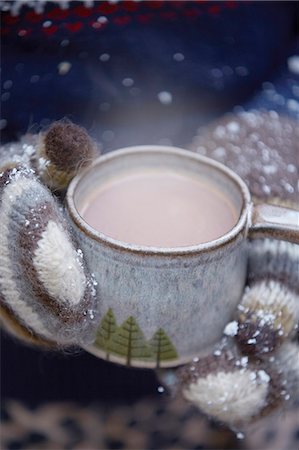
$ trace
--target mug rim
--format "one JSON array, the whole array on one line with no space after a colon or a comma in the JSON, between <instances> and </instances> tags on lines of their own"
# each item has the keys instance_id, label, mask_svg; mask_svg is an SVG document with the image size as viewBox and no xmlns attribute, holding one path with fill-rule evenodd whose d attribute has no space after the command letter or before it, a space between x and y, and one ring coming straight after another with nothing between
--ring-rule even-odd
<instances>
[{"instance_id":1,"label":"mug rim","mask_svg":"<svg viewBox=\"0 0 299 450\"><path fill-rule=\"evenodd\" d=\"M68 187L65 199L66 203L66 208L72 220L80 230L90 238L106 246L114 248L121 251L132 252L136 254L162 256L180 256L192 255L213 250L223 246L234 240L244 228L248 229L248 222L251 205L251 196L248 187L239 175L225 165L205 156L175 146L153 145L140 145L125 147L115 150L103 155L101 155L72 179ZM160 153L176 155L201 162L206 165L211 166L223 173L234 182L242 196L243 202L239 218L235 225L228 232L216 239L203 243L190 246L178 247L158 247L133 244L110 237L104 233L96 230L87 223L79 213L74 200L74 195L81 180L87 176L89 172L97 166L102 164L110 160L130 154L137 154L141 152Z\"/></svg>"}]
</instances>

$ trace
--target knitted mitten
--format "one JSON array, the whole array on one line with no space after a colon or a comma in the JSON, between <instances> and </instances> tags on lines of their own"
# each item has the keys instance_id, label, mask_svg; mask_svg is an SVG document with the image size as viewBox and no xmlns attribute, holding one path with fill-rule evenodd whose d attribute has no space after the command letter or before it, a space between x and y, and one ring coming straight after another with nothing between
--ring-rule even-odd
<instances>
[{"instance_id":1,"label":"knitted mitten","mask_svg":"<svg viewBox=\"0 0 299 450\"><path fill-rule=\"evenodd\" d=\"M297 398L299 389L299 347L296 339L299 317L299 288L298 284L299 262L299 245L268 239L251 241L249 251L248 284L233 321L225 327L224 334L230 338L230 346L222 345L216 347L214 354L204 359L195 358L194 362L177 373L176 384L181 384L181 389L184 397L199 407L202 412L228 424L235 425L257 419L288 402ZM298 157L299 125L291 119L279 117L275 112L265 113L250 112L234 116L228 116L204 130L200 130L192 145L192 149L220 161L233 169L247 182L256 202L266 201L270 203L279 203L298 208Z\"/></svg>"},{"instance_id":2,"label":"knitted mitten","mask_svg":"<svg viewBox=\"0 0 299 450\"><path fill-rule=\"evenodd\" d=\"M54 124L45 135L23 139L19 144L4 147L1 152L0 183L0 285L1 321L13 334L32 343L63 346L73 344L87 344L91 342L94 332L96 310L94 281L89 273L85 264L82 252L71 235L61 207L50 191L38 180L31 166L35 166L39 175L57 189L64 187L77 168L90 162L93 149L86 132L75 125L63 122ZM38 155L52 155L52 148L57 146L55 156L50 161ZM65 171L61 162L56 173L58 148L61 160L65 162ZM62 128L67 138L62 147ZM81 148L85 156L89 154L89 159L82 161ZM71 150L78 150L72 156L70 163Z\"/></svg>"},{"instance_id":3,"label":"knitted mitten","mask_svg":"<svg viewBox=\"0 0 299 450\"><path fill-rule=\"evenodd\" d=\"M212 126L199 132L192 145L192 149L221 161L238 173L247 183L256 202L278 203L298 208L299 148L299 124L290 118L280 117L275 111L269 112L244 112L236 116L228 115ZM252 240L250 247L248 278L249 286L246 290L236 317L239 323L237 339L245 352L262 354L273 351L275 347L294 334L299 318L299 290L298 281L299 259L299 245L268 239L266 240Z\"/></svg>"}]
</instances>

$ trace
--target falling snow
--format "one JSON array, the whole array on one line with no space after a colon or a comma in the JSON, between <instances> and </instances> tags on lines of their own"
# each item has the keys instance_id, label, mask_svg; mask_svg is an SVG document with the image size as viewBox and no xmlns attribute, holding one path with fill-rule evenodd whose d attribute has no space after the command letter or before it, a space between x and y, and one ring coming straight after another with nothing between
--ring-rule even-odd
<instances>
[{"instance_id":1,"label":"falling snow","mask_svg":"<svg viewBox=\"0 0 299 450\"><path fill-rule=\"evenodd\" d=\"M294 56L289 57L287 63L288 63L288 67L289 71L297 75L299 75L299 57L298 55L294 55Z\"/></svg>"},{"instance_id":2,"label":"falling snow","mask_svg":"<svg viewBox=\"0 0 299 450\"><path fill-rule=\"evenodd\" d=\"M229 323L228 323L225 328L224 330L224 334L228 336L233 336L237 335L238 331L238 323L237 321L233 321Z\"/></svg>"},{"instance_id":3,"label":"falling snow","mask_svg":"<svg viewBox=\"0 0 299 450\"><path fill-rule=\"evenodd\" d=\"M52 22L50 21L45 21L42 26L45 28L49 28L52 24Z\"/></svg>"},{"instance_id":4,"label":"falling snow","mask_svg":"<svg viewBox=\"0 0 299 450\"><path fill-rule=\"evenodd\" d=\"M0 130L3 130L7 125L7 120L5 119L0 119Z\"/></svg>"},{"instance_id":5,"label":"falling snow","mask_svg":"<svg viewBox=\"0 0 299 450\"><path fill-rule=\"evenodd\" d=\"M104 53L99 56L99 60L102 62L106 62L109 61L110 57L111 56L107 53Z\"/></svg>"},{"instance_id":6,"label":"falling snow","mask_svg":"<svg viewBox=\"0 0 299 450\"><path fill-rule=\"evenodd\" d=\"M131 78L124 78L122 81L123 86L128 87L129 87L133 86L134 82L135 81Z\"/></svg>"},{"instance_id":7,"label":"falling snow","mask_svg":"<svg viewBox=\"0 0 299 450\"><path fill-rule=\"evenodd\" d=\"M66 75L70 70L72 66L70 62L64 61L63 61L59 63L57 67L58 67L58 71L60 75Z\"/></svg>"},{"instance_id":8,"label":"falling snow","mask_svg":"<svg viewBox=\"0 0 299 450\"><path fill-rule=\"evenodd\" d=\"M165 105L168 105L172 103L172 94L170 92L166 91L162 91L158 93L158 98L161 103Z\"/></svg>"},{"instance_id":9,"label":"falling snow","mask_svg":"<svg viewBox=\"0 0 299 450\"><path fill-rule=\"evenodd\" d=\"M270 379L270 376L263 370L259 370L258 373L259 378L261 382L265 383L269 383Z\"/></svg>"},{"instance_id":10,"label":"falling snow","mask_svg":"<svg viewBox=\"0 0 299 450\"><path fill-rule=\"evenodd\" d=\"M3 88L6 90L10 89L11 88L13 84L12 80L6 80L3 84Z\"/></svg>"},{"instance_id":11,"label":"falling snow","mask_svg":"<svg viewBox=\"0 0 299 450\"><path fill-rule=\"evenodd\" d=\"M182 53L178 52L179 53L175 53L173 56L173 59L178 62L182 62L185 58L185 57Z\"/></svg>"}]
</instances>

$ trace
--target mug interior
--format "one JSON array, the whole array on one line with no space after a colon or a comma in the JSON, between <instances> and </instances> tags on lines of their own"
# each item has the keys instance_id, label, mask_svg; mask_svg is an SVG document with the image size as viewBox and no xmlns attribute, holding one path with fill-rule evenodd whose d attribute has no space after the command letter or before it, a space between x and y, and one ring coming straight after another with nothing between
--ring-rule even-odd
<instances>
[{"instance_id":1,"label":"mug interior","mask_svg":"<svg viewBox=\"0 0 299 450\"><path fill-rule=\"evenodd\" d=\"M203 157L189 151L173 147L161 146L152 146L142 146L130 147L112 152L97 159L92 165L76 177L72 182L69 188L67 200L70 204L70 198L80 218L81 226L85 224L89 232L91 227L87 224L80 214L84 208L87 199L95 195L97 190L103 185L116 179L123 175L127 176L136 173L136 171L154 169L169 171L169 170L199 179L204 182L205 180L210 184L214 184L225 198L230 202L237 212L237 219L232 229L237 225L240 220L246 201L249 201L249 194L246 186L238 176L221 164L208 158ZM95 235L99 236L103 239L117 241L102 233L92 229Z\"/></svg>"}]
</instances>

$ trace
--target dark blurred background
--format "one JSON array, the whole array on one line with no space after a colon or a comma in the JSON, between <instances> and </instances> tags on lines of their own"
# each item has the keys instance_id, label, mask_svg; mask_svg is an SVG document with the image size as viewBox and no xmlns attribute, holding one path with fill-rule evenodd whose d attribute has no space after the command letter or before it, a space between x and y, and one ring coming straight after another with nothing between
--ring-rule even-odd
<instances>
[{"instance_id":1,"label":"dark blurred background","mask_svg":"<svg viewBox=\"0 0 299 450\"><path fill-rule=\"evenodd\" d=\"M104 152L131 144L159 143L187 146L199 126L217 118L226 112L252 108L272 109L297 118L299 113L298 73L298 2L268 2L144 1L140 2L128 1L113 3L99 2L70 2L66 5L48 2L41 8L17 5L17 2L2 2L1 27L2 39L1 142L18 139L25 132L37 132L55 120L66 116L77 123L84 125L95 139L100 142ZM145 396L157 397L159 384L154 373L146 370L124 368L100 360L82 351L71 352L67 354L44 352L27 347L4 334L1 341L1 379L2 399L19 399L33 405L50 400L73 400L85 403L96 399L103 402L118 401L134 401Z\"/></svg>"}]
</instances>

